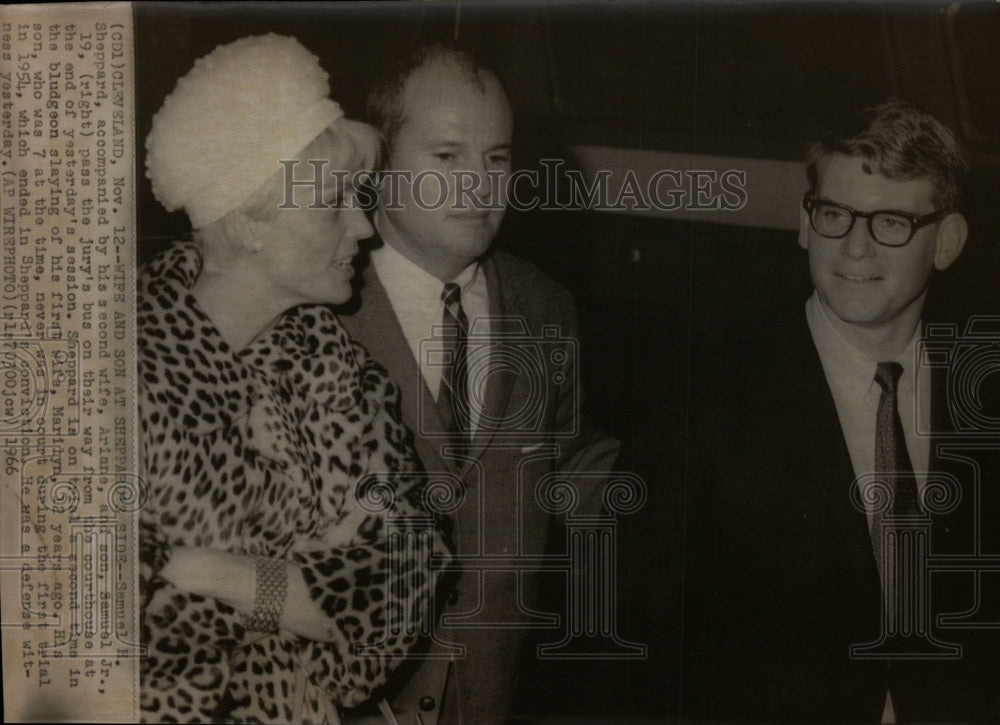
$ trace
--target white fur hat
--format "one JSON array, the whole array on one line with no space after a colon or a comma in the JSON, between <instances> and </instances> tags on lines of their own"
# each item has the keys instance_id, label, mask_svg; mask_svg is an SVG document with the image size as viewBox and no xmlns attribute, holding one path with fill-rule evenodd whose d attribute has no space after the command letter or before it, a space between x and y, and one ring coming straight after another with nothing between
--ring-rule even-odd
<instances>
[{"instance_id":1,"label":"white fur hat","mask_svg":"<svg viewBox=\"0 0 1000 725\"><path fill-rule=\"evenodd\" d=\"M237 208L280 167L279 160L292 158L343 114L338 104L329 99L328 75L319 65L318 59L293 38L270 34L244 38L217 48L199 60L165 100L153 120L152 130L146 140L146 167L156 197L169 212L184 207L194 228L201 228Z\"/></svg>"}]
</instances>

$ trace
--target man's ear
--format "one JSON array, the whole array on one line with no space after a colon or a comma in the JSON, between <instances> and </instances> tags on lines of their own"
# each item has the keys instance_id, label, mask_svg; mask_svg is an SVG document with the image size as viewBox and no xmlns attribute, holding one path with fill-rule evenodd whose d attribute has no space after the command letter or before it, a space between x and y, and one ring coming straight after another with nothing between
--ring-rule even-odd
<instances>
[{"instance_id":1,"label":"man's ear","mask_svg":"<svg viewBox=\"0 0 1000 725\"><path fill-rule=\"evenodd\" d=\"M808 238L810 227L810 223L808 214L804 208L800 207L799 212L799 224L798 243L801 248L808 249Z\"/></svg>"},{"instance_id":2,"label":"man's ear","mask_svg":"<svg viewBox=\"0 0 1000 725\"><path fill-rule=\"evenodd\" d=\"M934 263L935 268L940 271L947 269L958 257L964 248L968 232L968 225L963 215L957 212L948 215L939 223L936 237Z\"/></svg>"}]
</instances>

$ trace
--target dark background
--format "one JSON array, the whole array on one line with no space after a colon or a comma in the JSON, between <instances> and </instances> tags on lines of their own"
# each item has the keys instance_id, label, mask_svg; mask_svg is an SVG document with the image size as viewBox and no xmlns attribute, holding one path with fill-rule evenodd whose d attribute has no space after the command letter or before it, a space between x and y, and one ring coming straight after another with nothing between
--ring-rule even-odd
<instances>
[{"instance_id":1,"label":"dark background","mask_svg":"<svg viewBox=\"0 0 1000 725\"><path fill-rule=\"evenodd\" d=\"M1000 157L1000 6L996 3L548 3L236 4L140 3L136 5L137 140L146 138L154 112L195 59L241 36L270 32L293 35L318 56L331 77L332 95L351 118L362 118L367 88L394 59L420 41L455 38L474 46L503 79L515 110L515 168L532 167L543 157L563 158L573 167L573 147L582 144L733 157L797 161L833 116L896 95L909 99L951 126L968 148L973 165L963 208L972 229L964 256L932 285L928 317L959 320L969 313L998 314ZM584 382L590 414L626 444L619 467L635 471L648 483L650 496L643 510L623 522L619 558L620 635L649 645L649 658L638 662L538 663L530 657L521 670L521 713L527 718L662 720L675 713L683 693L678 676L681 569L676 555L683 543L689 362L697 345L725 346L714 331L728 312L795 296L804 301L810 290L805 254L796 244L794 231L679 219L581 211L509 213L496 243L533 261L568 288L578 300L583 328ZM140 258L144 259L189 229L185 215L162 210L144 178L139 183ZM144 168L143 149L138 149L138 169Z\"/></svg>"}]
</instances>

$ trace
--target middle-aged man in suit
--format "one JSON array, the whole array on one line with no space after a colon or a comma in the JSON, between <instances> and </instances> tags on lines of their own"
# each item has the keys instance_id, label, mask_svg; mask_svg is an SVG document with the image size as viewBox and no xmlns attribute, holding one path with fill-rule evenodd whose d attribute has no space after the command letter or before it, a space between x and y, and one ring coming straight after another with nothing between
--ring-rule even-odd
<instances>
[{"instance_id":1,"label":"middle-aged man in suit","mask_svg":"<svg viewBox=\"0 0 1000 725\"><path fill-rule=\"evenodd\" d=\"M452 515L454 543L459 556L496 557L543 554L552 517L536 502L536 486L547 473L608 471L618 454L618 441L586 431L580 420L575 311L571 296L529 263L490 248L505 212L504 182L511 169L512 111L498 77L468 54L447 46L423 46L369 95L371 120L383 131L389 152L374 221L380 239L363 274L360 309L342 318L350 333L384 364L401 388L404 420L415 434L418 452L428 472L447 472L460 479L465 489L464 504ZM462 571L449 595L437 638L465 646L465 656L421 662L403 689L390 697L401 722L499 724L507 719L516 683L515 664L527 625L546 622L532 611L538 591L537 573L476 570L474 566ZM448 341L435 340L435 326L454 331L466 340L464 364L448 351ZM593 511L601 497L583 492L577 513Z\"/></svg>"},{"instance_id":2,"label":"middle-aged man in suit","mask_svg":"<svg viewBox=\"0 0 1000 725\"><path fill-rule=\"evenodd\" d=\"M901 100L891 100L863 112L812 147L807 160L809 189L801 205L799 243L807 252L814 293L806 302L719 322L717 347L696 352L705 365L692 387L692 475L688 489L684 680L682 710L688 718L722 722L995 722L999 716L996 681L1000 666L996 629L973 626L998 623L996 573L935 571L926 587L905 588L923 571L913 564L916 554L971 556L997 553L997 431L963 423L947 394L948 367L922 354L922 318L931 276L948 268L963 251L968 225L957 209L967 161L951 132L937 120ZM928 524L931 535L922 552L894 546L906 528ZM937 616L964 613L951 629Z\"/></svg>"}]
</instances>

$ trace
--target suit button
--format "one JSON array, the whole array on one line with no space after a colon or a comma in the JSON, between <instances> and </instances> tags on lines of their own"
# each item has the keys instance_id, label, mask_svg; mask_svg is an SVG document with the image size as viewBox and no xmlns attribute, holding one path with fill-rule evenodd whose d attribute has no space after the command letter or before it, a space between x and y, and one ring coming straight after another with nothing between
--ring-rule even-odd
<instances>
[{"instance_id":1,"label":"suit button","mask_svg":"<svg viewBox=\"0 0 1000 725\"><path fill-rule=\"evenodd\" d=\"M430 696L422 696L419 701L419 708L424 711L427 712L434 710L436 703L434 698Z\"/></svg>"},{"instance_id":2,"label":"suit button","mask_svg":"<svg viewBox=\"0 0 1000 725\"><path fill-rule=\"evenodd\" d=\"M459 594L456 588L452 588L448 595L447 601L448 605L454 606L458 602L459 598Z\"/></svg>"}]
</instances>

